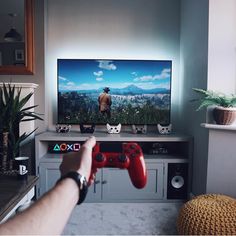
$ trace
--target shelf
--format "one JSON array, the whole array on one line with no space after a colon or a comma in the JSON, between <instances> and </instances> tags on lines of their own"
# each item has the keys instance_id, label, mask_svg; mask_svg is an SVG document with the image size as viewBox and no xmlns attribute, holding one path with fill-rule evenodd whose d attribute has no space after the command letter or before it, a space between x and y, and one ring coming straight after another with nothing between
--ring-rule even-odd
<instances>
[{"instance_id":1,"label":"shelf","mask_svg":"<svg viewBox=\"0 0 236 236\"><path fill-rule=\"evenodd\" d=\"M76 132L72 131L68 133L46 132L36 136L36 142L37 140L44 141L77 141L84 141L88 139L91 135L96 137L97 142L98 141L115 141L126 142L130 141L137 142L188 142L191 138L190 136L186 135L173 134L167 135L162 135L152 132L145 134L134 134L130 132L122 132L118 134L109 134L106 132L99 131L95 131L93 134Z\"/></svg>"},{"instance_id":2,"label":"shelf","mask_svg":"<svg viewBox=\"0 0 236 236\"><path fill-rule=\"evenodd\" d=\"M226 130L231 131L236 131L236 126L235 124L231 125L221 125L213 124L203 123L202 122L201 127L209 129L225 130L228 131Z\"/></svg>"},{"instance_id":3,"label":"shelf","mask_svg":"<svg viewBox=\"0 0 236 236\"><path fill-rule=\"evenodd\" d=\"M186 160L187 158L183 156L175 155L158 155L148 154L144 154L144 157L145 161L159 160L164 161L162 160L167 160L167 161L180 159L182 160ZM40 162L61 162L62 160L63 153L59 154L56 154L48 153L46 154L40 158Z\"/></svg>"}]
</instances>

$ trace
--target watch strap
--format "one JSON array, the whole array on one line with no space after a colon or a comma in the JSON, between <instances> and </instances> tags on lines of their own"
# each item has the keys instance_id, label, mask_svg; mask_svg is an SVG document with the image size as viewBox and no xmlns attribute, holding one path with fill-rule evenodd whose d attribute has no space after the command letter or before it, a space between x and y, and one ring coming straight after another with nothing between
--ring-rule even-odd
<instances>
[{"instance_id":1,"label":"watch strap","mask_svg":"<svg viewBox=\"0 0 236 236\"><path fill-rule=\"evenodd\" d=\"M79 189L79 199L77 203L77 205L81 204L85 199L88 191L88 186L86 178L82 175L75 171L70 171L61 177L57 182L57 183L63 180L63 179L70 178L74 180L77 184Z\"/></svg>"}]
</instances>

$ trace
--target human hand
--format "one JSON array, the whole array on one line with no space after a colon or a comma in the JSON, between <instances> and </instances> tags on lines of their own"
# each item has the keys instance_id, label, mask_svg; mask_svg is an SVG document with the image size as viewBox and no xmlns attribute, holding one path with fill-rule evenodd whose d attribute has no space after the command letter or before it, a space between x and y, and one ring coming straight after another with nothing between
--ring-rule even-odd
<instances>
[{"instance_id":1,"label":"human hand","mask_svg":"<svg viewBox=\"0 0 236 236\"><path fill-rule=\"evenodd\" d=\"M60 167L61 175L65 175L67 172L72 171L76 171L81 174L85 176L87 180L89 185L93 182L94 178L94 176L90 179L91 170L92 164L92 149L95 145L96 144L96 140L94 136L92 136L82 145L79 152L77 153L73 152L63 155L63 159L61 164Z\"/></svg>"}]
</instances>

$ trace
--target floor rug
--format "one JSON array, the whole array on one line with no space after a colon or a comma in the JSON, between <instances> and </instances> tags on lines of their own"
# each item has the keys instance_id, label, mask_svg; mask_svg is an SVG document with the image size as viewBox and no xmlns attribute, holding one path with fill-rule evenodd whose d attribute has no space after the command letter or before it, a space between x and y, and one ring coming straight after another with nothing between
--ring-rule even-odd
<instances>
[{"instance_id":1,"label":"floor rug","mask_svg":"<svg viewBox=\"0 0 236 236\"><path fill-rule=\"evenodd\" d=\"M176 220L181 203L85 203L79 206L76 206L63 232L64 235L170 235L177 234L176 229Z\"/></svg>"}]
</instances>

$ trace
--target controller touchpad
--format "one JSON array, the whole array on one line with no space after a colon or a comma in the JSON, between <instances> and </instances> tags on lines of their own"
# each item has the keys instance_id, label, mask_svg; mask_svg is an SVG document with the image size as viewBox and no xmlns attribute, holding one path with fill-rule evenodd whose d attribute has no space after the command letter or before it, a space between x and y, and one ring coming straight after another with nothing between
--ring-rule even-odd
<instances>
[{"instance_id":1,"label":"controller touchpad","mask_svg":"<svg viewBox=\"0 0 236 236\"><path fill-rule=\"evenodd\" d=\"M107 153L107 152L112 153L121 153L122 151L122 143L114 142L101 142L100 145L100 152Z\"/></svg>"}]
</instances>

